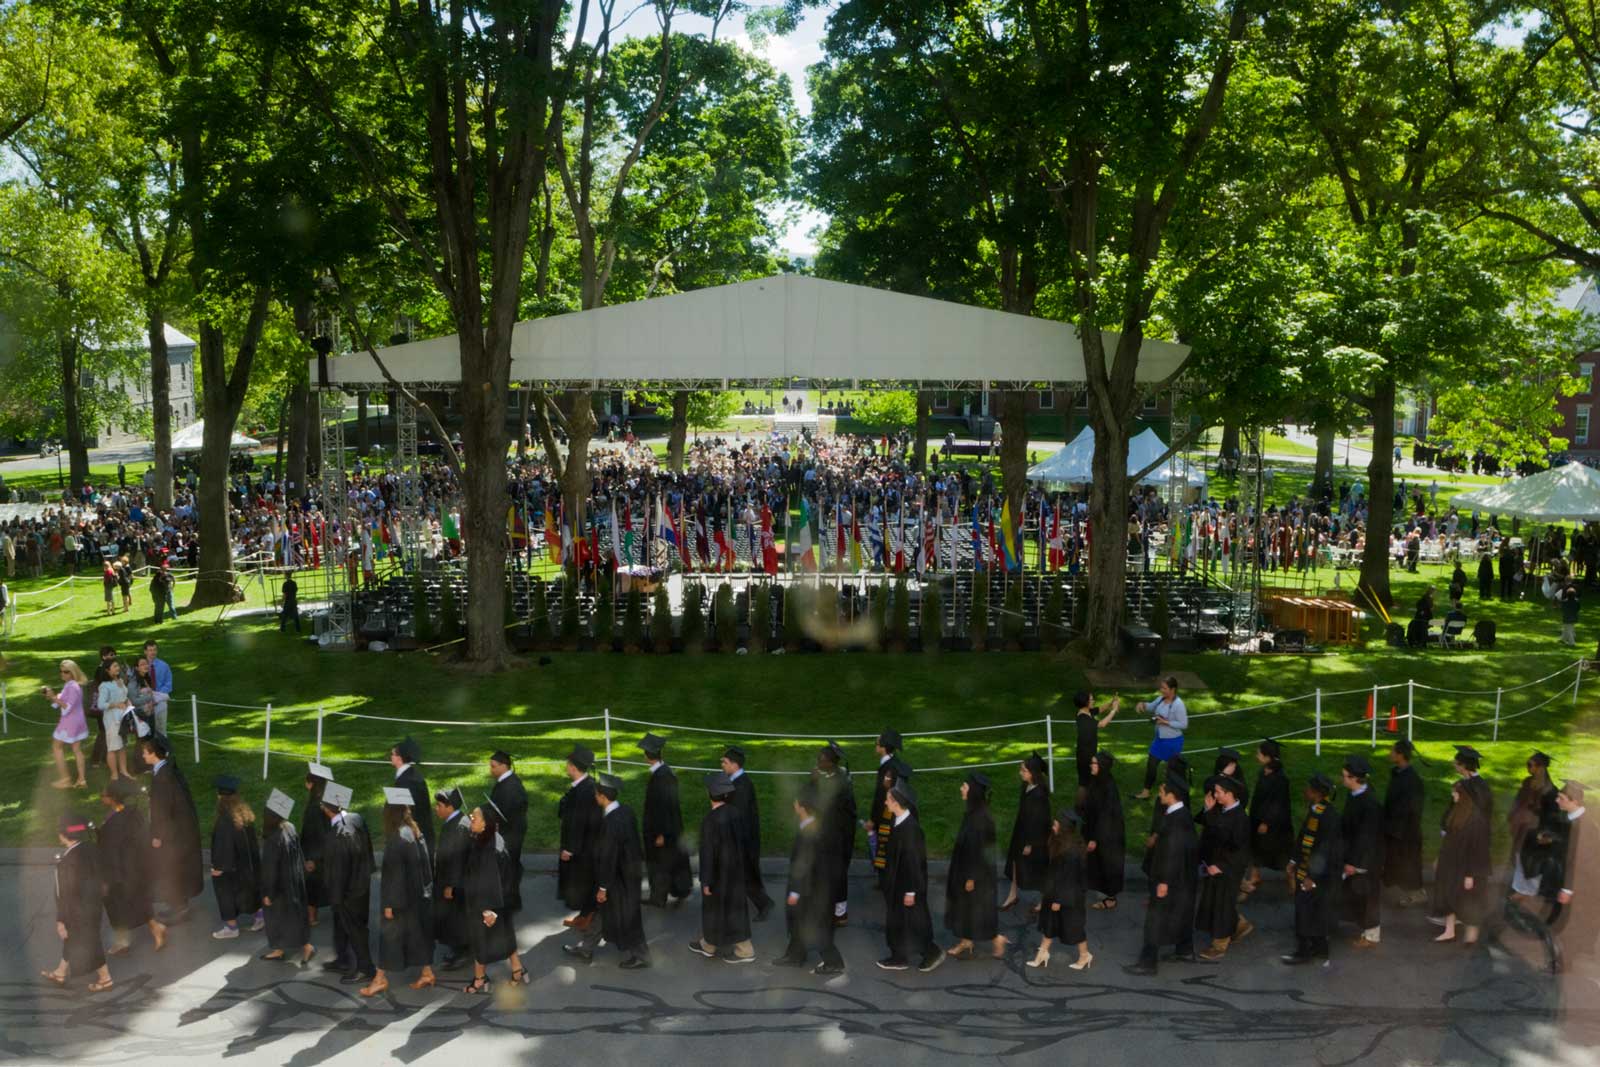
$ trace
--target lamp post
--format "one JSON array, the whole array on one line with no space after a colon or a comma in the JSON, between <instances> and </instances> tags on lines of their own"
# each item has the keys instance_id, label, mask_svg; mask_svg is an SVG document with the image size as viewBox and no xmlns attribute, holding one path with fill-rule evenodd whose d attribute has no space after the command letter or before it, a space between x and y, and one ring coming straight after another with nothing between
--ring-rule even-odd
<instances>
[{"instance_id":1,"label":"lamp post","mask_svg":"<svg viewBox=\"0 0 1600 1067\"><path fill-rule=\"evenodd\" d=\"M57 459L58 473L58 489L64 488L64 481L61 456L61 450L58 444L55 451Z\"/></svg>"}]
</instances>

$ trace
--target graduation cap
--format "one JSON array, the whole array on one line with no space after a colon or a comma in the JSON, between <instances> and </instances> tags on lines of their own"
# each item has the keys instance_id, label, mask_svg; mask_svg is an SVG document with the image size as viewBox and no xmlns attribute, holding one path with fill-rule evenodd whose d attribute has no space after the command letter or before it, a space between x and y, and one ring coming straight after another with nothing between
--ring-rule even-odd
<instances>
[{"instance_id":1,"label":"graduation cap","mask_svg":"<svg viewBox=\"0 0 1600 1067\"><path fill-rule=\"evenodd\" d=\"M1367 758L1357 753L1348 757L1343 764L1343 769L1354 777L1360 779L1364 779L1371 775L1371 766Z\"/></svg>"},{"instance_id":2,"label":"graduation cap","mask_svg":"<svg viewBox=\"0 0 1600 1067\"><path fill-rule=\"evenodd\" d=\"M290 818L294 807L294 801L290 796L275 788L271 792L265 804L266 810L284 819Z\"/></svg>"},{"instance_id":3,"label":"graduation cap","mask_svg":"<svg viewBox=\"0 0 1600 1067\"><path fill-rule=\"evenodd\" d=\"M965 779L966 784L970 787L982 790L986 792L990 789L991 783L987 776L978 771L974 770L969 772Z\"/></svg>"},{"instance_id":4,"label":"graduation cap","mask_svg":"<svg viewBox=\"0 0 1600 1067\"><path fill-rule=\"evenodd\" d=\"M659 757L664 748L665 740L652 733L647 733L638 743L638 747L648 756Z\"/></svg>"},{"instance_id":5,"label":"graduation cap","mask_svg":"<svg viewBox=\"0 0 1600 1067\"><path fill-rule=\"evenodd\" d=\"M1229 775L1216 776L1213 787L1220 787L1226 790L1237 799L1243 795L1246 788L1244 783L1239 778Z\"/></svg>"},{"instance_id":6,"label":"graduation cap","mask_svg":"<svg viewBox=\"0 0 1600 1067\"><path fill-rule=\"evenodd\" d=\"M385 803L390 805L410 807L414 800L408 788L388 786L383 788Z\"/></svg>"},{"instance_id":7,"label":"graduation cap","mask_svg":"<svg viewBox=\"0 0 1600 1067\"><path fill-rule=\"evenodd\" d=\"M221 795L232 795L237 793L241 780L235 775L221 775L214 778L214 786L217 793Z\"/></svg>"},{"instance_id":8,"label":"graduation cap","mask_svg":"<svg viewBox=\"0 0 1600 1067\"><path fill-rule=\"evenodd\" d=\"M1539 766L1543 768L1548 768L1552 762L1552 758L1547 754L1541 751L1536 750L1529 758L1528 762Z\"/></svg>"},{"instance_id":9,"label":"graduation cap","mask_svg":"<svg viewBox=\"0 0 1600 1067\"><path fill-rule=\"evenodd\" d=\"M333 781L334 775L330 768L319 763L312 762L308 764L307 776L320 779L329 782Z\"/></svg>"},{"instance_id":10,"label":"graduation cap","mask_svg":"<svg viewBox=\"0 0 1600 1067\"><path fill-rule=\"evenodd\" d=\"M731 795L734 790L733 780L726 774L721 771L706 775L705 784L709 796L713 799L719 799Z\"/></svg>"},{"instance_id":11,"label":"graduation cap","mask_svg":"<svg viewBox=\"0 0 1600 1067\"><path fill-rule=\"evenodd\" d=\"M490 755L490 760L508 767L512 766L513 760L511 756L503 750L496 750Z\"/></svg>"},{"instance_id":12,"label":"graduation cap","mask_svg":"<svg viewBox=\"0 0 1600 1067\"><path fill-rule=\"evenodd\" d=\"M434 797L436 802L446 804L458 811L464 806L464 798L459 788L437 790Z\"/></svg>"},{"instance_id":13,"label":"graduation cap","mask_svg":"<svg viewBox=\"0 0 1600 1067\"><path fill-rule=\"evenodd\" d=\"M613 774L601 773L597 777L597 790L614 800L619 795L622 787L622 780Z\"/></svg>"},{"instance_id":14,"label":"graduation cap","mask_svg":"<svg viewBox=\"0 0 1600 1067\"><path fill-rule=\"evenodd\" d=\"M895 798L900 804L908 809L916 805L916 795L908 781L902 779L896 781L889 791L889 795Z\"/></svg>"},{"instance_id":15,"label":"graduation cap","mask_svg":"<svg viewBox=\"0 0 1600 1067\"><path fill-rule=\"evenodd\" d=\"M1317 772L1311 776L1307 784L1308 788L1318 792L1325 798L1331 795L1334 791L1334 784L1323 772Z\"/></svg>"},{"instance_id":16,"label":"graduation cap","mask_svg":"<svg viewBox=\"0 0 1600 1067\"><path fill-rule=\"evenodd\" d=\"M897 751L904 746L899 732L891 728L885 728L877 739L877 744L890 752Z\"/></svg>"},{"instance_id":17,"label":"graduation cap","mask_svg":"<svg viewBox=\"0 0 1600 1067\"><path fill-rule=\"evenodd\" d=\"M1481 765L1482 755L1473 746L1457 746L1454 761L1458 764L1469 769L1475 770Z\"/></svg>"},{"instance_id":18,"label":"graduation cap","mask_svg":"<svg viewBox=\"0 0 1600 1067\"><path fill-rule=\"evenodd\" d=\"M820 749L820 755L827 757L835 766L842 765L845 761L844 755L843 751L836 741L830 740Z\"/></svg>"},{"instance_id":19,"label":"graduation cap","mask_svg":"<svg viewBox=\"0 0 1600 1067\"><path fill-rule=\"evenodd\" d=\"M1030 754L1022 763L1028 769L1032 782L1037 785L1045 784L1047 773L1046 762L1036 750Z\"/></svg>"},{"instance_id":20,"label":"graduation cap","mask_svg":"<svg viewBox=\"0 0 1600 1067\"><path fill-rule=\"evenodd\" d=\"M1056 814L1056 821L1065 826L1069 825L1075 828L1081 828L1082 823L1082 819L1078 812L1072 807L1064 807Z\"/></svg>"},{"instance_id":21,"label":"graduation cap","mask_svg":"<svg viewBox=\"0 0 1600 1067\"><path fill-rule=\"evenodd\" d=\"M594 756L593 751L581 744L575 744L566 760L581 771L587 772L594 764Z\"/></svg>"},{"instance_id":22,"label":"graduation cap","mask_svg":"<svg viewBox=\"0 0 1600 1067\"><path fill-rule=\"evenodd\" d=\"M142 791L137 783L127 778L120 777L109 781L102 790L102 795L111 797L119 802L125 802L139 795Z\"/></svg>"},{"instance_id":23,"label":"graduation cap","mask_svg":"<svg viewBox=\"0 0 1600 1067\"><path fill-rule=\"evenodd\" d=\"M400 757L404 763L413 764L420 762L421 756L420 746L408 735L394 745L392 751Z\"/></svg>"},{"instance_id":24,"label":"graduation cap","mask_svg":"<svg viewBox=\"0 0 1600 1067\"><path fill-rule=\"evenodd\" d=\"M1416 748L1412 741L1402 738L1394 743L1393 750L1398 752L1408 760L1415 758L1416 754Z\"/></svg>"},{"instance_id":25,"label":"graduation cap","mask_svg":"<svg viewBox=\"0 0 1600 1067\"><path fill-rule=\"evenodd\" d=\"M93 822L86 816L79 813L68 811L61 814L58 821L58 833L74 840L84 835L94 826Z\"/></svg>"},{"instance_id":26,"label":"graduation cap","mask_svg":"<svg viewBox=\"0 0 1600 1067\"><path fill-rule=\"evenodd\" d=\"M341 810L345 809L353 798L353 792L350 787L330 780L323 790L322 803L325 807Z\"/></svg>"},{"instance_id":27,"label":"graduation cap","mask_svg":"<svg viewBox=\"0 0 1600 1067\"><path fill-rule=\"evenodd\" d=\"M746 753L740 746L734 745L730 745L723 752L722 757L736 764L742 768L746 762Z\"/></svg>"},{"instance_id":28,"label":"graduation cap","mask_svg":"<svg viewBox=\"0 0 1600 1067\"><path fill-rule=\"evenodd\" d=\"M1218 753L1215 760L1215 767L1219 772L1230 763L1237 764L1241 762L1241 756L1239 752L1232 748L1223 748Z\"/></svg>"},{"instance_id":29,"label":"graduation cap","mask_svg":"<svg viewBox=\"0 0 1600 1067\"><path fill-rule=\"evenodd\" d=\"M1174 773L1169 770L1164 781L1165 788L1171 793L1186 802L1189 794L1190 784L1186 776Z\"/></svg>"},{"instance_id":30,"label":"graduation cap","mask_svg":"<svg viewBox=\"0 0 1600 1067\"><path fill-rule=\"evenodd\" d=\"M1102 774L1108 773L1116 761L1115 755L1109 750L1100 750L1094 754L1094 759L1100 766Z\"/></svg>"},{"instance_id":31,"label":"graduation cap","mask_svg":"<svg viewBox=\"0 0 1600 1067\"><path fill-rule=\"evenodd\" d=\"M1267 738L1262 741L1258 747L1259 751L1271 759L1281 759L1282 755L1282 751L1281 744L1276 740L1271 738Z\"/></svg>"}]
</instances>

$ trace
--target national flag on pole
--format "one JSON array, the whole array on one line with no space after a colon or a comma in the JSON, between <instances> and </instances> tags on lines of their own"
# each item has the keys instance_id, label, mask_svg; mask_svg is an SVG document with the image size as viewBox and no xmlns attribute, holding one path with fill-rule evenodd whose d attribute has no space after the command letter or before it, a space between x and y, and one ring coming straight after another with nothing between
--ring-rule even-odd
<instances>
[{"instance_id":1,"label":"national flag on pole","mask_svg":"<svg viewBox=\"0 0 1600 1067\"><path fill-rule=\"evenodd\" d=\"M685 516L685 504L681 499L678 514L674 517L669 510L669 518L673 520L674 536L674 543L678 546L680 558L685 571L692 571L692 561Z\"/></svg>"},{"instance_id":2,"label":"national flag on pole","mask_svg":"<svg viewBox=\"0 0 1600 1067\"><path fill-rule=\"evenodd\" d=\"M697 504L694 527L695 548L703 570L709 565L709 546L706 525L706 519L703 502Z\"/></svg>"},{"instance_id":3,"label":"national flag on pole","mask_svg":"<svg viewBox=\"0 0 1600 1067\"><path fill-rule=\"evenodd\" d=\"M980 571L985 569L986 563L986 558L981 528L978 517L976 507L972 511L971 528L971 533L974 569Z\"/></svg>"},{"instance_id":4,"label":"national flag on pole","mask_svg":"<svg viewBox=\"0 0 1600 1067\"><path fill-rule=\"evenodd\" d=\"M906 568L905 545L904 509L903 504L898 508L897 523L897 531L893 561L893 571L897 574L902 573Z\"/></svg>"},{"instance_id":5,"label":"national flag on pole","mask_svg":"<svg viewBox=\"0 0 1600 1067\"><path fill-rule=\"evenodd\" d=\"M997 533L992 505L989 510L987 524L988 555L991 562L998 567L1006 564Z\"/></svg>"},{"instance_id":6,"label":"national flag on pole","mask_svg":"<svg viewBox=\"0 0 1600 1067\"><path fill-rule=\"evenodd\" d=\"M1049 569L1058 571L1064 563L1065 555L1060 526L1060 515L1061 505L1059 499L1052 511L1052 524L1049 539Z\"/></svg>"},{"instance_id":7,"label":"national flag on pole","mask_svg":"<svg viewBox=\"0 0 1600 1067\"><path fill-rule=\"evenodd\" d=\"M611 506L610 524L612 555L618 567L626 566L627 562L624 558L624 545L618 510L614 499Z\"/></svg>"},{"instance_id":8,"label":"national flag on pole","mask_svg":"<svg viewBox=\"0 0 1600 1067\"><path fill-rule=\"evenodd\" d=\"M937 546L938 516L936 507L934 515L930 517L928 508L924 506L922 510L922 551L919 555L918 564L919 574L925 575L929 569L937 566Z\"/></svg>"},{"instance_id":9,"label":"national flag on pole","mask_svg":"<svg viewBox=\"0 0 1600 1067\"><path fill-rule=\"evenodd\" d=\"M725 524L716 526L713 538L719 566L724 572L733 570L736 565L737 559L735 548L729 537L727 528Z\"/></svg>"},{"instance_id":10,"label":"national flag on pole","mask_svg":"<svg viewBox=\"0 0 1600 1067\"><path fill-rule=\"evenodd\" d=\"M1010 571L1018 571L1022 566L1022 542L1018 526L1009 507L1009 498L1003 504L1001 525L1002 547L1006 568Z\"/></svg>"},{"instance_id":11,"label":"national flag on pole","mask_svg":"<svg viewBox=\"0 0 1600 1067\"><path fill-rule=\"evenodd\" d=\"M859 517L853 510L852 514L849 557L851 572L859 572L862 567L862 536Z\"/></svg>"},{"instance_id":12,"label":"national flag on pole","mask_svg":"<svg viewBox=\"0 0 1600 1067\"><path fill-rule=\"evenodd\" d=\"M836 502L836 561L841 570L846 562L848 553L846 525L843 520L842 509L842 502Z\"/></svg>"},{"instance_id":13,"label":"national flag on pole","mask_svg":"<svg viewBox=\"0 0 1600 1067\"><path fill-rule=\"evenodd\" d=\"M773 516L769 506L764 503L761 512L760 550L763 570L770 576L775 576L778 572L778 559L775 547L775 539L773 527Z\"/></svg>"},{"instance_id":14,"label":"national flag on pole","mask_svg":"<svg viewBox=\"0 0 1600 1067\"><path fill-rule=\"evenodd\" d=\"M544 534L548 559L552 563L559 563L561 559L561 542L556 522L555 511L553 505L547 505L544 512Z\"/></svg>"},{"instance_id":15,"label":"national flag on pole","mask_svg":"<svg viewBox=\"0 0 1600 1067\"><path fill-rule=\"evenodd\" d=\"M623 556L629 565L633 563L635 556L636 537L631 517L631 503L625 502L622 510L623 532Z\"/></svg>"},{"instance_id":16,"label":"national flag on pole","mask_svg":"<svg viewBox=\"0 0 1600 1067\"><path fill-rule=\"evenodd\" d=\"M676 530L670 519L670 511L666 506L663 497L658 496L657 507L657 537L675 548L677 544Z\"/></svg>"},{"instance_id":17,"label":"national flag on pole","mask_svg":"<svg viewBox=\"0 0 1600 1067\"><path fill-rule=\"evenodd\" d=\"M800 524L798 562L800 569L815 572L817 568L817 561L814 549L811 526L812 518L808 502L802 493L800 497Z\"/></svg>"}]
</instances>

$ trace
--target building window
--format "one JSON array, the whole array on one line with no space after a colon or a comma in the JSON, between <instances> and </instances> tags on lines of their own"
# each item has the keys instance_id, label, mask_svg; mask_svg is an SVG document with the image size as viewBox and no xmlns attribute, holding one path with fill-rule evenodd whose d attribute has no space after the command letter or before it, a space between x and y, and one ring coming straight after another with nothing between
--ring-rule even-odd
<instances>
[{"instance_id":1,"label":"building window","mask_svg":"<svg viewBox=\"0 0 1600 1067\"><path fill-rule=\"evenodd\" d=\"M1055 392L1052 390L1045 390L1040 392L1039 397L1039 410L1055 410Z\"/></svg>"},{"instance_id":2,"label":"building window","mask_svg":"<svg viewBox=\"0 0 1600 1067\"><path fill-rule=\"evenodd\" d=\"M1594 364L1591 362L1579 363L1578 370L1578 377L1582 380L1578 395L1590 395L1593 390L1593 380Z\"/></svg>"},{"instance_id":3,"label":"building window","mask_svg":"<svg viewBox=\"0 0 1600 1067\"><path fill-rule=\"evenodd\" d=\"M1143 410L1148 411L1153 411L1157 410L1159 398L1154 395L1147 395L1143 401Z\"/></svg>"},{"instance_id":4,"label":"building window","mask_svg":"<svg viewBox=\"0 0 1600 1067\"><path fill-rule=\"evenodd\" d=\"M1084 389L1076 391L1076 407L1080 410L1087 410L1089 405L1089 390L1085 387Z\"/></svg>"},{"instance_id":5,"label":"building window","mask_svg":"<svg viewBox=\"0 0 1600 1067\"><path fill-rule=\"evenodd\" d=\"M1574 443L1580 445L1587 445L1589 438L1591 410L1591 405L1583 404L1576 407Z\"/></svg>"},{"instance_id":6,"label":"building window","mask_svg":"<svg viewBox=\"0 0 1600 1067\"><path fill-rule=\"evenodd\" d=\"M948 391L936 391L933 395L932 408L937 409L948 409L950 405L950 395Z\"/></svg>"}]
</instances>

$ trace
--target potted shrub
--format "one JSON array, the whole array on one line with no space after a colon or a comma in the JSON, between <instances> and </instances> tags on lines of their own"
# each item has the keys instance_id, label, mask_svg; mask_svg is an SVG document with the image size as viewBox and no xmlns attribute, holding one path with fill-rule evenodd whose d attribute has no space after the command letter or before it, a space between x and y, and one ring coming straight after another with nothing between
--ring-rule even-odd
<instances>
[{"instance_id":1,"label":"potted shrub","mask_svg":"<svg viewBox=\"0 0 1600 1067\"><path fill-rule=\"evenodd\" d=\"M530 596L529 631L533 647L544 647L549 641L552 633L548 606L548 594L547 583L536 577L531 585Z\"/></svg>"},{"instance_id":2,"label":"potted shrub","mask_svg":"<svg viewBox=\"0 0 1600 1067\"><path fill-rule=\"evenodd\" d=\"M622 635L622 647L625 652L636 653L642 648L644 636L643 613L643 597L638 587L632 587L627 593L625 599Z\"/></svg>"},{"instance_id":3,"label":"potted shrub","mask_svg":"<svg viewBox=\"0 0 1600 1067\"><path fill-rule=\"evenodd\" d=\"M781 627L782 645L786 651L792 653L801 651L804 637L801 613L799 585L792 583L782 588L782 614Z\"/></svg>"},{"instance_id":4,"label":"potted shrub","mask_svg":"<svg viewBox=\"0 0 1600 1067\"><path fill-rule=\"evenodd\" d=\"M600 583L600 588L593 607L592 630L595 648L601 651L611 651L613 646L614 613L610 582L602 579Z\"/></svg>"},{"instance_id":5,"label":"potted shrub","mask_svg":"<svg viewBox=\"0 0 1600 1067\"><path fill-rule=\"evenodd\" d=\"M888 632L888 596L889 588L886 580L881 580L869 588L869 616L871 624L869 648L878 649L886 647L890 636Z\"/></svg>"},{"instance_id":6,"label":"potted shrub","mask_svg":"<svg viewBox=\"0 0 1600 1067\"><path fill-rule=\"evenodd\" d=\"M1041 636L1050 648L1058 650L1066 645L1068 632L1065 618L1065 589L1064 584L1058 576L1053 582L1046 604Z\"/></svg>"},{"instance_id":7,"label":"potted shrub","mask_svg":"<svg viewBox=\"0 0 1600 1067\"><path fill-rule=\"evenodd\" d=\"M1021 580L1008 583L1004 597L1004 609L1001 620L1001 629L1005 642L1004 646L1008 651L1020 650L1026 621L1023 611L1023 593Z\"/></svg>"},{"instance_id":8,"label":"potted shrub","mask_svg":"<svg viewBox=\"0 0 1600 1067\"><path fill-rule=\"evenodd\" d=\"M736 651L738 640L738 620L734 605L734 597L731 585L724 581L717 589L713 603L713 623L718 650L730 653Z\"/></svg>"},{"instance_id":9,"label":"potted shrub","mask_svg":"<svg viewBox=\"0 0 1600 1067\"><path fill-rule=\"evenodd\" d=\"M1169 636L1170 624L1170 609L1165 589L1158 590L1151 609L1149 624L1150 629L1164 640Z\"/></svg>"},{"instance_id":10,"label":"potted shrub","mask_svg":"<svg viewBox=\"0 0 1600 1067\"><path fill-rule=\"evenodd\" d=\"M989 622L988 601L988 581L986 572L980 572L975 575L973 586L973 593L969 607L968 626L968 637L973 651L984 651L988 643L987 639Z\"/></svg>"},{"instance_id":11,"label":"potted shrub","mask_svg":"<svg viewBox=\"0 0 1600 1067\"><path fill-rule=\"evenodd\" d=\"M420 570L412 576L412 600L414 647L430 645L434 640L437 633L431 614L426 585Z\"/></svg>"},{"instance_id":12,"label":"potted shrub","mask_svg":"<svg viewBox=\"0 0 1600 1067\"><path fill-rule=\"evenodd\" d=\"M658 653L666 653L672 651L673 637L673 624L669 598L664 582L657 587L653 597L650 627L653 648Z\"/></svg>"},{"instance_id":13,"label":"potted shrub","mask_svg":"<svg viewBox=\"0 0 1600 1067\"><path fill-rule=\"evenodd\" d=\"M458 640L462 635L459 613L453 583L447 576L443 584L442 593L441 617L439 637L443 642L452 642Z\"/></svg>"},{"instance_id":14,"label":"potted shrub","mask_svg":"<svg viewBox=\"0 0 1600 1067\"><path fill-rule=\"evenodd\" d=\"M771 588L768 583L762 583L754 589L751 599L750 634L748 645L752 654L759 654L767 651L770 641L772 625L772 597Z\"/></svg>"},{"instance_id":15,"label":"potted shrub","mask_svg":"<svg viewBox=\"0 0 1600 1067\"><path fill-rule=\"evenodd\" d=\"M936 579L923 585L919 619L919 635L922 651L931 654L939 651L944 637L944 623L942 611L942 595L939 583Z\"/></svg>"},{"instance_id":16,"label":"potted shrub","mask_svg":"<svg viewBox=\"0 0 1600 1067\"><path fill-rule=\"evenodd\" d=\"M686 653L697 653L703 651L706 643L706 627L702 601L703 589L696 583L685 582L683 592L683 614L681 622L682 647Z\"/></svg>"},{"instance_id":17,"label":"potted shrub","mask_svg":"<svg viewBox=\"0 0 1600 1067\"><path fill-rule=\"evenodd\" d=\"M895 583L893 589L893 597L889 625L889 647L896 651L902 652L906 650L910 629L910 599L908 582L903 573Z\"/></svg>"},{"instance_id":18,"label":"potted shrub","mask_svg":"<svg viewBox=\"0 0 1600 1067\"><path fill-rule=\"evenodd\" d=\"M570 569L562 582L561 599L560 632L562 647L572 650L578 646L580 634L580 621L577 597L577 582L575 569Z\"/></svg>"}]
</instances>

